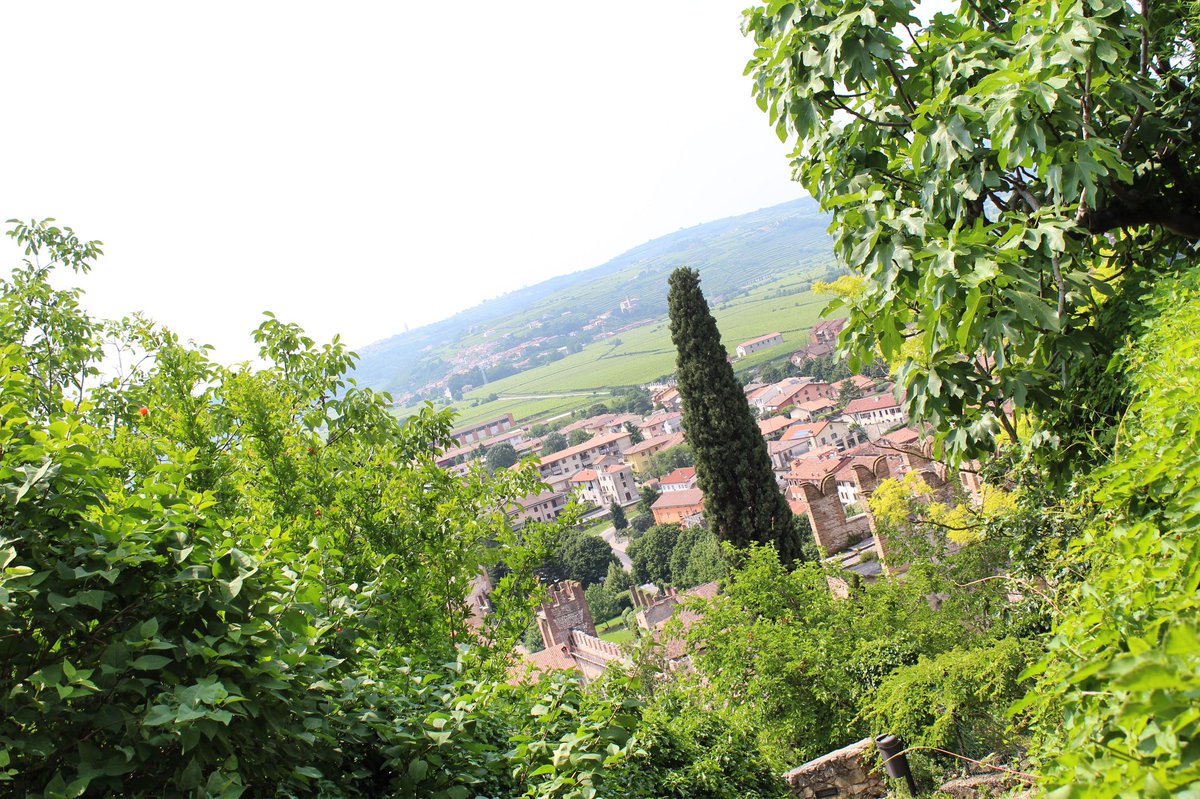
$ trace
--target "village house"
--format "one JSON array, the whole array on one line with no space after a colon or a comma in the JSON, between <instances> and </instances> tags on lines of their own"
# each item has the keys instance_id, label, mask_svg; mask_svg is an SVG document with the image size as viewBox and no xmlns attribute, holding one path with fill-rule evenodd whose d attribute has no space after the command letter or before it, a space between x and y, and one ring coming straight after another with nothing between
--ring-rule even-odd
<instances>
[{"instance_id":1,"label":"village house","mask_svg":"<svg viewBox=\"0 0 1200 799\"><path fill-rule=\"evenodd\" d=\"M683 443L684 439L683 433L675 433L646 439L637 445L633 445L625 449L624 454L625 459L632 467L635 473L643 473L648 467L650 458L657 453Z\"/></svg>"},{"instance_id":2,"label":"village house","mask_svg":"<svg viewBox=\"0 0 1200 799\"><path fill-rule=\"evenodd\" d=\"M767 443L768 453L773 469L777 471L787 470L792 461L811 450L813 441L812 437L797 437L790 440L783 440L771 441Z\"/></svg>"},{"instance_id":3,"label":"village house","mask_svg":"<svg viewBox=\"0 0 1200 799\"><path fill-rule=\"evenodd\" d=\"M795 420L782 416L778 416L760 420L757 423L763 438L769 441L775 439L782 431L795 424Z\"/></svg>"},{"instance_id":4,"label":"village house","mask_svg":"<svg viewBox=\"0 0 1200 799\"><path fill-rule=\"evenodd\" d=\"M638 420L635 424L644 438L650 438L682 432L682 414L676 411L664 411L652 415L643 420Z\"/></svg>"},{"instance_id":5,"label":"village house","mask_svg":"<svg viewBox=\"0 0 1200 799\"><path fill-rule=\"evenodd\" d=\"M814 421L832 414L836 409L836 403L833 399L820 398L797 403L789 415L795 420L803 422Z\"/></svg>"},{"instance_id":6,"label":"village house","mask_svg":"<svg viewBox=\"0 0 1200 799\"><path fill-rule=\"evenodd\" d=\"M852 385L864 393L870 393L875 391L877 384L875 380L864 375L853 375L850 377L834 382L832 385L836 392L833 396L839 396L843 388L847 385Z\"/></svg>"},{"instance_id":7,"label":"village house","mask_svg":"<svg viewBox=\"0 0 1200 799\"><path fill-rule=\"evenodd\" d=\"M529 521L538 522L547 522L552 521L558 517L566 506L567 502L567 494L553 491L545 491L538 494L525 497L516 500L516 507L510 514L514 527L520 527Z\"/></svg>"},{"instance_id":8,"label":"village house","mask_svg":"<svg viewBox=\"0 0 1200 799\"><path fill-rule=\"evenodd\" d=\"M794 365L799 366L805 361L830 357L836 352L837 340L841 331L845 326L847 319L823 320L810 330L808 344L803 348L795 352L790 359Z\"/></svg>"},{"instance_id":9,"label":"village house","mask_svg":"<svg viewBox=\"0 0 1200 799\"><path fill-rule=\"evenodd\" d=\"M542 477L547 479L557 475L572 475L581 470L592 466L593 462L607 455L619 455L630 448L631 434L627 432L600 434L587 441L552 454L541 457L539 467Z\"/></svg>"},{"instance_id":10,"label":"village house","mask_svg":"<svg viewBox=\"0 0 1200 799\"><path fill-rule=\"evenodd\" d=\"M809 378L790 377L776 383L763 386L747 393L747 401L762 414L774 412L779 406L776 401L779 397L789 392L804 383Z\"/></svg>"},{"instance_id":11,"label":"village house","mask_svg":"<svg viewBox=\"0 0 1200 799\"><path fill-rule=\"evenodd\" d=\"M663 408L665 410L677 411L681 410L682 401L677 388L672 386L655 393L652 397L652 403L657 407Z\"/></svg>"},{"instance_id":12,"label":"village house","mask_svg":"<svg viewBox=\"0 0 1200 799\"><path fill-rule=\"evenodd\" d=\"M661 478L658 484L659 490L663 492L682 491L696 488L696 472L694 467L682 467L675 470Z\"/></svg>"},{"instance_id":13,"label":"village house","mask_svg":"<svg viewBox=\"0 0 1200 799\"><path fill-rule=\"evenodd\" d=\"M877 438L886 431L898 425L905 424L907 420L899 401L889 394L858 398L848 403L843 412L844 416L863 429L871 440Z\"/></svg>"},{"instance_id":14,"label":"village house","mask_svg":"<svg viewBox=\"0 0 1200 799\"><path fill-rule=\"evenodd\" d=\"M623 432L627 423L635 424L641 420L640 416L632 414L604 413L573 422L563 427L560 431L564 436L568 436L573 432L582 430L592 435Z\"/></svg>"},{"instance_id":15,"label":"village house","mask_svg":"<svg viewBox=\"0 0 1200 799\"><path fill-rule=\"evenodd\" d=\"M601 494L607 504L617 503L623 507L639 501L640 495L636 485L631 467L627 464L610 456L599 463L597 470Z\"/></svg>"},{"instance_id":16,"label":"village house","mask_svg":"<svg viewBox=\"0 0 1200 799\"><path fill-rule=\"evenodd\" d=\"M514 424L514 418L511 413L494 419L454 430L451 435L460 447L474 444L499 435L510 430Z\"/></svg>"},{"instance_id":17,"label":"village house","mask_svg":"<svg viewBox=\"0 0 1200 799\"><path fill-rule=\"evenodd\" d=\"M745 357L751 354L777 346L783 343L783 338L781 333L777 332L773 332L739 344L736 348L736 353L739 358Z\"/></svg>"},{"instance_id":18,"label":"village house","mask_svg":"<svg viewBox=\"0 0 1200 799\"><path fill-rule=\"evenodd\" d=\"M575 492L583 502L598 506L605 503L601 492L598 472L592 468L585 468L572 475L568 482L571 490Z\"/></svg>"},{"instance_id":19,"label":"village house","mask_svg":"<svg viewBox=\"0 0 1200 799\"><path fill-rule=\"evenodd\" d=\"M651 510L656 524L667 524L676 523L686 526L691 526L698 521L698 517L702 514L704 501L703 494L699 489L694 488L678 491L663 492L652 506Z\"/></svg>"},{"instance_id":20,"label":"village house","mask_svg":"<svg viewBox=\"0 0 1200 799\"><path fill-rule=\"evenodd\" d=\"M769 413L774 413L784 408L816 400L823 400L827 401L837 397L836 393L831 384L806 378L790 378L798 382L782 388L778 393L762 402L762 411Z\"/></svg>"},{"instance_id":21,"label":"village house","mask_svg":"<svg viewBox=\"0 0 1200 799\"><path fill-rule=\"evenodd\" d=\"M813 422L795 424L785 430L779 440L786 441L801 438L811 438L813 449L833 447L840 451L844 451L860 443L864 438L854 431L849 421L835 418Z\"/></svg>"}]
</instances>

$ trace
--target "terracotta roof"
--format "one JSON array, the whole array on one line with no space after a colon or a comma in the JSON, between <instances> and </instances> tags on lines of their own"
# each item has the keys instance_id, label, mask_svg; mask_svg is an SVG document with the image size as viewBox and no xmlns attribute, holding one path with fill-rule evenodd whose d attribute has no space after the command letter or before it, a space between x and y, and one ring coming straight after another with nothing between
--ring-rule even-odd
<instances>
[{"instance_id":1,"label":"terracotta roof","mask_svg":"<svg viewBox=\"0 0 1200 799\"><path fill-rule=\"evenodd\" d=\"M719 591L719 581L714 581L691 588L682 593L684 597L696 597L707 600L715 597Z\"/></svg>"},{"instance_id":2,"label":"terracotta roof","mask_svg":"<svg viewBox=\"0 0 1200 799\"><path fill-rule=\"evenodd\" d=\"M584 469L574 474L571 478L571 482L588 482L596 480L598 476L595 470L591 469Z\"/></svg>"},{"instance_id":3,"label":"terracotta roof","mask_svg":"<svg viewBox=\"0 0 1200 799\"><path fill-rule=\"evenodd\" d=\"M745 392L746 396L748 402L752 402L767 393L773 390L773 385L761 385Z\"/></svg>"},{"instance_id":4,"label":"terracotta roof","mask_svg":"<svg viewBox=\"0 0 1200 799\"><path fill-rule=\"evenodd\" d=\"M762 435L770 435L794 424L794 420L783 417L771 417L771 418L760 420L757 423Z\"/></svg>"},{"instance_id":5,"label":"terracotta roof","mask_svg":"<svg viewBox=\"0 0 1200 799\"><path fill-rule=\"evenodd\" d=\"M739 346L743 347L747 347L779 337L781 338L781 332L776 331L741 343Z\"/></svg>"},{"instance_id":6,"label":"terracotta roof","mask_svg":"<svg viewBox=\"0 0 1200 799\"><path fill-rule=\"evenodd\" d=\"M519 498L514 502L524 508L529 508L563 495L556 492L550 491L544 491L538 494Z\"/></svg>"},{"instance_id":7,"label":"terracotta roof","mask_svg":"<svg viewBox=\"0 0 1200 799\"><path fill-rule=\"evenodd\" d=\"M643 428L656 425L673 419L680 418L681 414L677 411L663 411L654 414L642 420L636 422L636 427Z\"/></svg>"},{"instance_id":8,"label":"terracotta roof","mask_svg":"<svg viewBox=\"0 0 1200 799\"><path fill-rule=\"evenodd\" d=\"M774 454L783 452L787 452L804 444L804 439L785 439L777 441L767 442L768 450L769 454Z\"/></svg>"},{"instance_id":9,"label":"terracotta roof","mask_svg":"<svg viewBox=\"0 0 1200 799\"><path fill-rule=\"evenodd\" d=\"M815 411L830 407L834 407L836 404L832 399L824 398L811 399L797 404L796 408L807 411Z\"/></svg>"},{"instance_id":10,"label":"terracotta roof","mask_svg":"<svg viewBox=\"0 0 1200 799\"><path fill-rule=\"evenodd\" d=\"M823 332L838 333L846 326L847 319L843 318L841 319L826 320L818 323L812 328L812 332Z\"/></svg>"},{"instance_id":11,"label":"terracotta roof","mask_svg":"<svg viewBox=\"0 0 1200 799\"><path fill-rule=\"evenodd\" d=\"M683 437L682 433L674 433L648 438L626 450L626 455L636 454L653 449L658 448L665 449L683 442Z\"/></svg>"},{"instance_id":12,"label":"terracotta roof","mask_svg":"<svg viewBox=\"0 0 1200 799\"><path fill-rule=\"evenodd\" d=\"M788 428L780 439L786 441L807 438L815 438L829 425L828 421L815 422L796 424Z\"/></svg>"},{"instance_id":13,"label":"terracotta roof","mask_svg":"<svg viewBox=\"0 0 1200 799\"><path fill-rule=\"evenodd\" d=\"M623 438L627 438L631 435L626 432L600 434L587 441L552 454L541 457L540 462L544 464L556 462L597 447L617 442Z\"/></svg>"},{"instance_id":14,"label":"terracotta roof","mask_svg":"<svg viewBox=\"0 0 1200 799\"><path fill-rule=\"evenodd\" d=\"M674 484L690 482L695 479L695 469L692 467L680 467L660 479L660 484Z\"/></svg>"},{"instance_id":15,"label":"terracotta roof","mask_svg":"<svg viewBox=\"0 0 1200 799\"><path fill-rule=\"evenodd\" d=\"M911 428L902 428L902 429L889 433L879 439L893 446L899 446L912 444L922 439L922 435L917 431Z\"/></svg>"},{"instance_id":16,"label":"terracotta roof","mask_svg":"<svg viewBox=\"0 0 1200 799\"><path fill-rule=\"evenodd\" d=\"M793 462L793 468L786 476L789 481L818 483L831 473L837 472L846 461L845 459L827 460L818 460L806 458Z\"/></svg>"},{"instance_id":17,"label":"terracotta roof","mask_svg":"<svg viewBox=\"0 0 1200 799\"><path fill-rule=\"evenodd\" d=\"M844 410L845 414L850 415L877 410L899 407L900 402L890 395L885 394L868 397L864 397L854 400L847 404Z\"/></svg>"},{"instance_id":18,"label":"terracotta roof","mask_svg":"<svg viewBox=\"0 0 1200 799\"><path fill-rule=\"evenodd\" d=\"M510 670L510 680L519 681L529 675L535 680L539 674L553 670L578 670L578 666L571 655L562 651L565 647L551 647L545 648L535 653L529 653L522 647L518 650L522 656L513 666Z\"/></svg>"},{"instance_id":19,"label":"terracotta roof","mask_svg":"<svg viewBox=\"0 0 1200 799\"><path fill-rule=\"evenodd\" d=\"M874 388L876 384L874 380L862 375L854 375L850 377L831 384L839 391L846 383L851 383L864 390Z\"/></svg>"},{"instance_id":20,"label":"terracotta roof","mask_svg":"<svg viewBox=\"0 0 1200 799\"><path fill-rule=\"evenodd\" d=\"M663 492L653 504L651 509L661 509L694 506L702 504L704 496L700 489L686 489L684 490Z\"/></svg>"}]
</instances>

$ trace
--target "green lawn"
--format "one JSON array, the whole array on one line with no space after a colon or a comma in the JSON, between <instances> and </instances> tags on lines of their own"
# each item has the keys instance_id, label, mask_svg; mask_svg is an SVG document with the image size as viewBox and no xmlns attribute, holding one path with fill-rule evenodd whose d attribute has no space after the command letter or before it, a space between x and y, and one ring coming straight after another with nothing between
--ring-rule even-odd
<instances>
[{"instance_id":1,"label":"green lawn","mask_svg":"<svg viewBox=\"0 0 1200 799\"><path fill-rule=\"evenodd\" d=\"M619 616L597 625L597 633L598 637L604 640L620 644L635 640L636 636L634 631L623 626L622 622L622 618Z\"/></svg>"}]
</instances>

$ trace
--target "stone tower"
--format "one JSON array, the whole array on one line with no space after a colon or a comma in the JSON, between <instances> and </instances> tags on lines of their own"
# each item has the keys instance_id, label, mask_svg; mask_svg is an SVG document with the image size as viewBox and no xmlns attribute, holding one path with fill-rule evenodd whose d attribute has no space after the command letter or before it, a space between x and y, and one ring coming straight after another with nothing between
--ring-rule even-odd
<instances>
[{"instance_id":1,"label":"stone tower","mask_svg":"<svg viewBox=\"0 0 1200 799\"><path fill-rule=\"evenodd\" d=\"M547 649L569 646L570 631L578 630L592 636L596 635L595 625L581 585L576 581L564 581L551 586L549 600L541 605L537 613L537 623Z\"/></svg>"}]
</instances>

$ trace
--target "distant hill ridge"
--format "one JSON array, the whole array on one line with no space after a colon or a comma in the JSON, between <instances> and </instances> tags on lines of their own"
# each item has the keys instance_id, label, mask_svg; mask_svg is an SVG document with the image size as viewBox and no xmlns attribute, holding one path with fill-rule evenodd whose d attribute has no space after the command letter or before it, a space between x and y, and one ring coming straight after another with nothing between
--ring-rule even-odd
<instances>
[{"instance_id":1,"label":"distant hill ridge","mask_svg":"<svg viewBox=\"0 0 1200 799\"><path fill-rule=\"evenodd\" d=\"M600 330L666 318L667 277L673 269L685 265L700 269L707 297L714 303L731 300L757 284L794 271L809 270L833 263L831 243L826 233L828 218L819 212L814 201L805 198L673 232L636 247L599 266L555 278L490 299L438 322L407 331L363 348L355 376L360 384L392 392L405 400L415 392L429 393L431 386L442 386L454 373L470 371L486 355L532 338L544 339L543 346L562 348L564 341L574 349L593 339L592 330L582 330L604 313L616 315L600 323Z\"/></svg>"}]
</instances>

